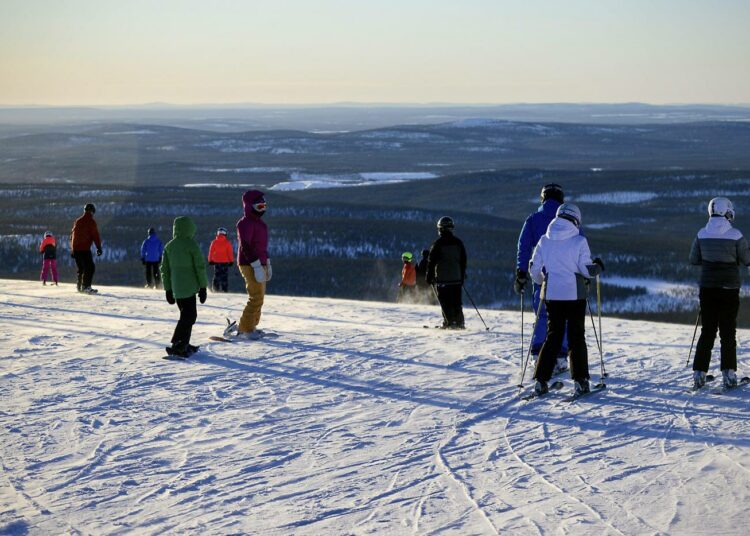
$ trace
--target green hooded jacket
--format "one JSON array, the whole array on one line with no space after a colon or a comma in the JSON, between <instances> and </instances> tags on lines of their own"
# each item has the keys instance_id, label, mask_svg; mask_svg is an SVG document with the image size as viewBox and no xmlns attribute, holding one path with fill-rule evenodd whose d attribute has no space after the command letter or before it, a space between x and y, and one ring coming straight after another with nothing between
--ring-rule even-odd
<instances>
[{"instance_id":1,"label":"green hooded jacket","mask_svg":"<svg viewBox=\"0 0 750 536\"><path fill-rule=\"evenodd\" d=\"M175 299L187 298L196 294L200 288L206 288L208 283L206 273L206 266L204 258L198 244L193 238L196 232L196 225L190 217L183 216L175 218L173 228L173 239L165 245L160 269L163 287L165 291L172 290Z\"/></svg>"}]
</instances>

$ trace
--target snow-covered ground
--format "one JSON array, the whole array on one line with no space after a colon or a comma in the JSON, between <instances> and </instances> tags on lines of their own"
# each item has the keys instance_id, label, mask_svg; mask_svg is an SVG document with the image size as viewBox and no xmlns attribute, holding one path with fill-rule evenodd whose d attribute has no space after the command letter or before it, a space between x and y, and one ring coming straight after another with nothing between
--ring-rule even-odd
<instances>
[{"instance_id":1,"label":"snow-covered ground","mask_svg":"<svg viewBox=\"0 0 750 536\"><path fill-rule=\"evenodd\" d=\"M573 404L563 404L563 392L529 403L516 398L521 353L519 312L481 311L492 330L486 332L472 308L465 308L468 329L461 333L422 328L440 321L436 307L268 296L261 327L279 333L278 338L243 344L210 343L206 337L220 332L225 316L237 316L244 302L240 294L212 295L200 309L193 340L204 350L184 363L161 360L178 312L156 291L102 286L100 296L78 295L70 285L46 288L35 282L0 280L0 388L2 424L0 439L0 534L591 534L741 534L750 493L750 415L747 389L726 394L686 393L690 371L684 367L693 327L603 319L607 390ZM748 331L739 332L740 372L748 373ZM592 376L598 380L599 363L593 337L589 335Z\"/></svg>"}]
</instances>

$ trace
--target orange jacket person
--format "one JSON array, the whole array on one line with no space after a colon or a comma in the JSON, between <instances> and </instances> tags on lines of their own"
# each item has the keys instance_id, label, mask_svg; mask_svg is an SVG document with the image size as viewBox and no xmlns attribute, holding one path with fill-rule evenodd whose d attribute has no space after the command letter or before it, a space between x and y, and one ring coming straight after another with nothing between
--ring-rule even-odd
<instances>
[{"instance_id":1,"label":"orange jacket person","mask_svg":"<svg viewBox=\"0 0 750 536\"><path fill-rule=\"evenodd\" d=\"M416 297L416 268L412 261L413 260L413 256L411 252L403 252L402 257L403 264L402 271L402 278L399 287L399 293L397 301L400 302L405 301L414 302Z\"/></svg>"},{"instance_id":2,"label":"orange jacket person","mask_svg":"<svg viewBox=\"0 0 750 536\"><path fill-rule=\"evenodd\" d=\"M214 275L212 283L212 288L214 292L228 292L228 271L234 262L234 255L232 243L227 239L227 229L223 227L218 227L216 238L211 243L208 258L209 264L214 266Z\"/></svg>"}]
</instances>

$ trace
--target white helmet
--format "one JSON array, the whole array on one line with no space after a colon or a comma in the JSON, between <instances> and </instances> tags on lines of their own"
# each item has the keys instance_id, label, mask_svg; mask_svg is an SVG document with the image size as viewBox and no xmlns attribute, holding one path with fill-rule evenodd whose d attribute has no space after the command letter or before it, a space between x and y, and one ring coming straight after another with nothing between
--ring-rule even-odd
<instances>
[{"instance_id":1,"label":"white helmet","mask_svg":"<svg viewBox=\"0 0 750 536\"><path fill-rule=\"evenodd\" d=\"M708 212L710 217L715 216L722 216L731 222L734 220L735 214L733 205L729 199L724 197L716 197L711 200L708 205Z\"/></svg>"},{"instance_id":2,"label":"white helmet","mask_svg":"<svg viewBox=\"0 0 750 536\"><path fill-rule=\"evenodd\" d=\"M581 212L579 208L575 205L570 203L564 203L557 208L556 216L571 221L578 227L580 227L581 221Z\"/></svg>"}]
</instances>

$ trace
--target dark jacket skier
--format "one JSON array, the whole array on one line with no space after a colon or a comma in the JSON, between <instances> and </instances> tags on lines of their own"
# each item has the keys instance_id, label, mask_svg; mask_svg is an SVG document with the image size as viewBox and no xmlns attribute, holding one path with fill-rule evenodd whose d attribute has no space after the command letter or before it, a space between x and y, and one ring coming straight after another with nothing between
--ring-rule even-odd
<instances>
[{"instance_id":1,"label":"dark jacket skier","mask_svg":"<svg viewBox=\"0 0 750 536\"><path fill-rule=\"evenodd\" d=\"M462 289L466 274L467 260L466 250L462 241L453 234L454 226L453 220L448 216L440 218L437 224L439 237L432 245L428 255L425 279L427 283L436 287L444 319L442 328L459 329L465 329L462 307Z\"/></svg>"},{"instance_id":2,"label":"dark jacket skier","mask_svg":"<svg viewBox=\"0 0 750 536\"><path fill-rule=\"evenodd\" d=\"M517 254L516 275L514 283L514 290L519 294L523 292L528 281L529 263L533 252L541 237L545 235L549 225L556 216L558 208L564 201L564 192L560 185L552 183L543 186L540 196L541 204L536 211L527 217L520 233L517 246ZM532 287L532 301L533 311L538 313L538 317L532 337L531 344L531 355L537 357L547 334L547 312L541 297L541 286L534 283ZM567 369L567 336L564 336L555 371L562 371Z\"/></svg>"},{"instance_id":3,"label":"dark jacket skier","mask_svg":"<svg viewBox=\"0 0 750 536\"><path fill-rule=\"evenodd\" d=\"M84 208L84 214L75 220L71 234L71 255L75 260L78 269L77 288L79 292L90 293L98 292L91 287L95 270L95 265L91 251L91 246L96 244L96 256L102 256L102 247L97 225L94 216L96 209L92 203L87 203Z\"/></svg>"},{"instance_id":4,"label":"dark jacket skier","mask_svg":"<svg viewBox=\"0 0 750 536\"><path fill-rule=\"evenodd\" d=\"M706 226L699 231L693 242L689 258L691 264L701 266L699 299L702 329L697 345L693 364L694 378L694 388L701 388L705 383L716 335L718 328L721 344L721 366L724 388L731 388L737 384L736 369L736 322L739 306L739 292L741 285L739 265L750 265L750 252L747 241L739 230L732 226L735 214L731 201L723 197L718 197L711 200L708 205L709 220Z\"/></svg>"}]
</instances>

